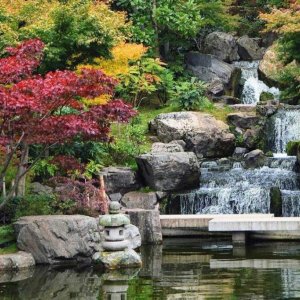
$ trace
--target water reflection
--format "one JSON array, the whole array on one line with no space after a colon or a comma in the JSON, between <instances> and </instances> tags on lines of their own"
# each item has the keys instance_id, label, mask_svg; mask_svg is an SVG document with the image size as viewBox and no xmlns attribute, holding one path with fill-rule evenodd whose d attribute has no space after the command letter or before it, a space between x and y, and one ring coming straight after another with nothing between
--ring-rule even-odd
<instances>
[{"instance_id":1,"label":"water reflection","mask_svg":"<svg viewBox=\"0 0 300 300\"><path fill-rule=\"evenodd\" d=\"M296 243L259 243L246 250L243 256L234 256L231 245L223 241L218 242L209 240L173 240L165 240L164 246L146 247L141 250L144 264L141 270L134 270L117 271L106 273L92 268L78 269L68 269L41 267L21 272L0 274L0 299L9 300L35 300L100 299L108 300L181 299L300 299L300 245Z\"/></svg>"}]
</instances>

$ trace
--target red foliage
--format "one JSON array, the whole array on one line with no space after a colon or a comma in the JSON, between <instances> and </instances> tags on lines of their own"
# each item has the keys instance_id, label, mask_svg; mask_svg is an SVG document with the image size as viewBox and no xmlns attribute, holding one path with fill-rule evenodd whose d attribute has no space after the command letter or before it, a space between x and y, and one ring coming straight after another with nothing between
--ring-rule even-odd
<instances>
[{"instance_id":1,"label":"red foliage","mask_svg":"<svg viewBox=\"0 0 300 300\"><path fill-rule=\"evenodd\" d=\"M54 177L48 182L55 186L57 195L59 201L58 206L64 206L61 204L71 201L75 202L75 207L73 207L67 211L64 211L65 214L69 214L82 213L94 216L96 216L100 214L104 214L108 212L108 203L106 197L104 200L99 189L94 185L96 184L95 180L85 181L81 181L72 179L65 177Z\"/></svg>"},{"instance_id":2,"label":"red foliage","mask_svg":"<svg viewBox=\"0 0 300 300\"><path fill-rule=\"evenodd\" d=\"M62 175L66 175L71 174L77 171L81 174L84 170L84 165L79 162L78 159L75 158L71 156L65 155L59 155L55 157L50 161L50 162L56 166L58 166L57 167L59 171Z\"/></svg>"},{"instance_id":3,"label":"red foliage","mask_svg":"<svg viewBox=\"0 0 300 300\"><path fill-rule=\"evenodd\" d=\"M41 60L44 45L39 39L26 41L16 48L8 48L9 57L0 59L0 128L2 135L0 139L0 145L14 145L22 136L22 142L29 144L49 144L70 142L75 136L79 136L83 139L91 139L99 141L109 141L109 128L112 121L125 122L137 113L131 107L120 100L112 101L105 105L96 105L88 110L81 101L81 97L94 98L104 94L113 95L116 81L99 70L83 69L80 74L69 71L57 71L48 73L44 76L38 75L33 75ZM62 110L67 107L72 108L73 113L63 114Z\"/></svg>"},{"instance_id":4,"label":"red foliage","mask_svg":"<svg viewBox=\"0 0 300 300\"><path fill-rule=\"evenodd\" d=\"M0 84L7 84L18 81L22 79L32 75L33 71L38 67L42 58L42 51L44 47L44 43L37 39L33 39L23 43L19 46L15 48L7 48L7 51L10 56L6 58L0 60Z\"/></svg>"}]
</instances>

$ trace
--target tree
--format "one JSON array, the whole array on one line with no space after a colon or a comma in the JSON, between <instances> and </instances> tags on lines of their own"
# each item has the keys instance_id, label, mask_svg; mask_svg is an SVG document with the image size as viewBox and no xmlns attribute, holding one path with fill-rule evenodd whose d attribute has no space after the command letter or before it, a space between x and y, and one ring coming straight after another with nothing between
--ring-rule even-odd
<instances>
[{"instance_id":1,"label":"tree","mask_svg":"<svg viewBox=\"0 0 300 300\"><path fill-rule=\"evenodd\" d=\"M157 54L160 52L168 55L170 48L174 46L178 47L187 44L188 40L195 38L199 31L205 27L223 28L229 25L233 17L229 18L226 13L226 5L232 1L225 0L152 0L148 1L134 0L113 0L114 4L118 7L127 11L133 23L133 40L137 42L142 43L155 49Z\"/></svg>"},{"instance_id":2,"label":"tree","mask_svg":"<svg viewBox=\"0 0 300 300\"><path fill-rule=\"evenodd\" d=\"M15 195L22 195L24 191L24 178L47 149L56 144L65 144L79 137L83 140L110 141L109 129L112 121L125 122L136 113L130 106L117 99L113 100L104 105L95 104L87 107L83 102L83 98L94 99L104 94L112 95L117 81L98 70L84 69L77 73L69 71L60 71L50 72L44 75L33 75L43 58L43 50L45 46L41 40L35 39L26 41L14 48L7 48L9 56L0 60L0 125L1 131L0 144L3 148L4 163L0 172L0 183L2 188L3 200L0 205L0 209ZM10 190L7 194L5 180L8 169L14 162L17 166L17 172ZM35 144L41 145L41 152L34 161L29 161L29 147Z\"/></svg>"},{"instance_id":3,"label":"tree","mask_svg":"<svg viewBox=\"0 0 300 300\"><path fill-rule=\"evenodd\" d=\"M287 89L283 92L283 96L295 98L299 99L300 89L300 13L300 0L290 0L289 8L285 9L273 9L271 13L267 14L260 14L260 18L266 22L266 31L272 31L278 33L279 37L277 50L279 54L279 57L286 66L280 70L277 75L278 79Z\"/></svg>"},{"instance_id":4,"label":"tree","mask_svg":"<svg viewBox=\"0 0 300 300\"><path fill-rule=\"evenodd\" d=\"M108 5L100 1L86 0L29 0L25 1L21 0L0 0L0 55L4 53L6 47L10 45L16 45L21 41L33 38L40 38L45 44L44 59L40 69L44 72L59 69L73 69L77 64L85 62L94 57L109 57L111 48L115 45L128 38L131 24L126 22L126 14L122 12L115 12L111 10Z\"/></svg>"}]
</instances>

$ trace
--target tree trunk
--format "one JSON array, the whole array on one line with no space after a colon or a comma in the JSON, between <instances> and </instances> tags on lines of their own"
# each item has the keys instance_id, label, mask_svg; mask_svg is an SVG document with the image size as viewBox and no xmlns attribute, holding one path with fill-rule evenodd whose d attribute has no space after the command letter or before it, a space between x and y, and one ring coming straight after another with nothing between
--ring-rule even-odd
<instances>
[{"instance_id":1,"label":"tree trunk","mask_svg":"<svg viewBox=\"0 0 300 300\"><path fill-rule=\"evenodd\" d=\"M16 188L15 186L16 195L21 197L25 195L26 185L26 171L28 167L29 150L29 146L28 145L24 143L22 146L22 149L20 163L17 174L16 179Z\"/></svg>"},{"instance_id":2,"label":"tree trunk","mask_svg":"<svg viewBox=\"0 0 300 300\"><path fill-rule=\"evenodd\" d=\"M160 53L159 48L160 47L159 42L159 30L155 15L157 7L157 3L156 0L153 0L152 5L152 10L151 14L152 22L155 32L156 45L155 46L156 53L155 53L157 57L160 57Z\"/></svg>"}]
</instances>

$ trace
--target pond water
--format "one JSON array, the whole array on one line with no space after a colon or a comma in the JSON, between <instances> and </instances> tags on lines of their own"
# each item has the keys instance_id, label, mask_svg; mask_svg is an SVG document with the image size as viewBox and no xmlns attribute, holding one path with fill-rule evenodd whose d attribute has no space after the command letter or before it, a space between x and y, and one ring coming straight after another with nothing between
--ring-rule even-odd
<instances>
[{"instance_id":1,"label":"pond water","mask_svg":"<svg viewBox=\"0 0 300 300\"><path fill-rule=\"evenodd\" d=\"M165 241L163 246L149 247L142 249L144 265L141 270L125 270L121 272L116 271L108 273L84 267L75 269L38 267L31 271L27 271L15 274L0 274L0 299L7 300L42 300L55 299L59 300L76 299L105 299L109 300L162 299L170 300L177 299L292 299L300 299L300 243L256 243L246 250L242 249L233 250L229 242L223 241L192 239L174 239Z\"/></svg>"}]
</instances>

